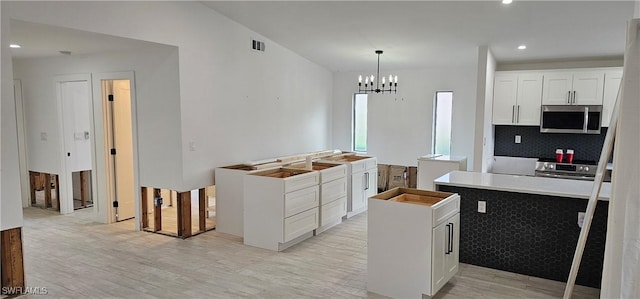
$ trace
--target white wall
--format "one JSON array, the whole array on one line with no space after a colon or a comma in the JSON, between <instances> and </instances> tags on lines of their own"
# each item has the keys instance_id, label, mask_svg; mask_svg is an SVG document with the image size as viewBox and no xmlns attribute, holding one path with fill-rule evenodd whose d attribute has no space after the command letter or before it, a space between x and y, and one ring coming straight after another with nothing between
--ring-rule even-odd
<instances>
[{"instance_id":1,"label":"white wall","mask_svg":"<svg viewBox=\"0 0 640 299\"><path fill-rule=\"evenodd\" d=\"M55 76L65 74L83 74L111 72L126 70L135 71L137 96L140 164L140 180L142 186L161 186L165 188L179 188L182 180L180 169L180 135L178 71L178 51L176 47L155 45L136 51L98 54L94 55L64 56L33 59L15 59L14 64L14 77L22 81L27 126L28 162L29 170L59 174L63 173L61 159L65 155L61 151L62 143L54 84L53 80ZM41 133L47 133L47 141L41 140ZM100 97L100 93L93 96ZM95 129L102 130L102 126ZM102 162L98 156L98 163Z\"/></svg>"},{"instance_id":2,"label":"white wall","mask_svg":"<svg viewBox=\"0 0 640 299\"><path fill-rule=\"evenodd\" d=\"M1 124L0 137L1 141L0 154L0 229L5 230L22 226L22 203L19 177L17 133L13 87L12 67L11 54L8 45L9 22L8 13L3 4L0 4L0 39L2 47L0 48L1 68L1 85L0 120Z\"/></svg>"},{"instance_id":3,"label":"white wall","mask_svg":"<svg viewBox=\"0 0 640 299\"><path fill-rule=\"evenodd\" d=\"M178 163L184 167L174 170L181 173L182 181L177 187L166 186L183 192L213 184L213 167L250 160L329 148L331 140L331 107L332 73L236 23L197 2L22 2L10 4L12 18L21 20L59 26L179 46L179 86L180 108L174 110L180 119L179 134L167 137L172 140L177 135L182 158ZM267 53L253 53L249 48L251 37L267 42ZM165 137L172 132L160 132L140 123L139 134L155 134ZM141 170L152 176L159 173L142 168L143 153L140 146ZM154 159L156 164L160 164L166 160Z\"/></svg>"},{"instance_id":4,"label":"white wall","mask_svg":"<svg viewBox=\"0 0 640 299\"><path fill-rule=\"evenodd\" d=\"M452 140L451 155L468 156L468 168L473 165L473 146L475 124L476 76L477 71L475 65L467 67L434 68L415 70L380 70L385 74L398 74L398 94L374 94L369 96L368 115L368 154L378 157L378 162L384 164L409 165L417 165L417 158L431 152L432 141L433 101L436 90L450 90L454 92L453 101ZM333 131L333 147L349 151L351 145L351 126L353 94L357 91L357 79L359 74L371 74L371 71L359 73L335 73L334 78Z\"/></svg>"},{"instance_id":5,"label":"white wall","mask_svg":"<svg viewBox=\"0 0 640 299\"><path fill-rule=\"evenodd\" d=\"M473 168L475 171L490 172L494 150L494 132L492 122L493 98L493 86L496 67L496 61L491 52L487 46L480 46L478 50L477 89L476 116L475 124L476 128L474 144L474 164Z\"/></svg>"}]
</instances>

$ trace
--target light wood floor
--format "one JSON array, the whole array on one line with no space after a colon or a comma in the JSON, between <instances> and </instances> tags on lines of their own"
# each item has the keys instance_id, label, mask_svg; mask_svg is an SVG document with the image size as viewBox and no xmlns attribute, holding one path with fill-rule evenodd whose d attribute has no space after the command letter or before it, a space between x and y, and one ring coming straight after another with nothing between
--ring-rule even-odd
<instances>
[{"instance_id":1,"label":"light wood floor","mask_svg":"<svg viewBox=\"0 0 640 299\"><path fill-rule=\"evenodd\" d=\"M354 217L324 233L279 253L243 245L240 238L212 231L185 240L149 233L132 231L129 221L108 225L90 222L80 211L70 215L60 215L53 211L27 207L24 212L25 217L23 235L27 287L47 287L49 298L219 298L242 297L277 298L383 298L366 290L366 213ZM561 298L564 288L563 283L462 264L459 273L434 297L439 298ZM598 298L600 290L577 286L573 298ZM34 294L33 298L45 298Z\"/></svg>"}]
</instances>

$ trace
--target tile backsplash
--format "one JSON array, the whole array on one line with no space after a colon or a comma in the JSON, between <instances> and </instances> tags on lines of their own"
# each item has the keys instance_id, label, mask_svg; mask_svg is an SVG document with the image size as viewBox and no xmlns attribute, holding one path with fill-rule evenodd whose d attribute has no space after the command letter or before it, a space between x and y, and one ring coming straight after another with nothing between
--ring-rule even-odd
<instances>
[{"instance_id":1,"label":"tile backsplash","mask_svg":"<svg viewBox=\"0 0 640 299\"><path fill-rule=\"evenodd\" d=\"M600 156L607 130L607 128L603 127L600 134L575 134L553 133L540 133L540 126L515 126L495 125L495 139L494 156L501 156L545 158L554 159L556 148L569 149L575 150L574 160L589 160L598 161ZM514 142L516 134L521 136L521 143L517 144Z\"/></svg>"}]
</instances>

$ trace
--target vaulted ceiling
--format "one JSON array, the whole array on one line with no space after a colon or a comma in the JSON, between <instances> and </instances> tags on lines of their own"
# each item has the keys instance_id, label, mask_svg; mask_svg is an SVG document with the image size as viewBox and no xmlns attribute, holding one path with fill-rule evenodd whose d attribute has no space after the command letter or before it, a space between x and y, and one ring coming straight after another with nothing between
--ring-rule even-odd
<instances>
[{"instance_id":1,"label":"vaulted ceiling","mask_svg":"<svg viewBox=\"0 0 640 299\"><path fill-rule=\"evenodd\" d=\"M498 61L502 62L623 56L627 23L633 17L634 1L515 1L507 6L498 0L488 1L256 1L203 1L206 5L253 30L307 58L334 71L353 71L371 69L376 59L374 49L385 50L380 63L386 68L398 69L456 65L474 63L477 55L476 46L488 45ZM519 44L527 44L527 50L517 50Z\"/></svg>"}]
</instances>

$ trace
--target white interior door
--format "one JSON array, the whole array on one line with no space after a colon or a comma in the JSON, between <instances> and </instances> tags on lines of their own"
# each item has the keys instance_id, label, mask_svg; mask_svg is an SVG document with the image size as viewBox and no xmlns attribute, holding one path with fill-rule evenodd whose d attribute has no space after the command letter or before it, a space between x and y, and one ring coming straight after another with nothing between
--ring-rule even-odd
<instances>
[{"instance_id":1,"label":"white interior door","mask_svg":"<svg viewBox=\"0 0 640 299\"><path fill-rule=\"evenodd\" d=\"M90 134L91 130L91 110L90 84L89 80L74 80L72 81L59 81L58 84L62 123L62 140L64 160L63 173L61 173L59 178L60 184L60 209L63 214L69 213L74 210L72 176L72 172L92 170L92 143Z\"/></svg>"},{"instance_id":2,"label":"white interior door","mask_svg":"<svg viewBox=\"0 0 640 299\"><path fill-rule=\"evenodd\" d=\"M107 167L109 174L111 202L113 208L113 216L115 221L119 221L134 218L135 214L135 189L134 174L133 139L131 93L131 85L129 80L103 80L103 87L106 91L104 102L103 100L106 114L105 119L105 139L107 159ZM114 203L117 202L117 209ZM114 154L112 149L116 149Z\"/></svg>"}]
</instances>

